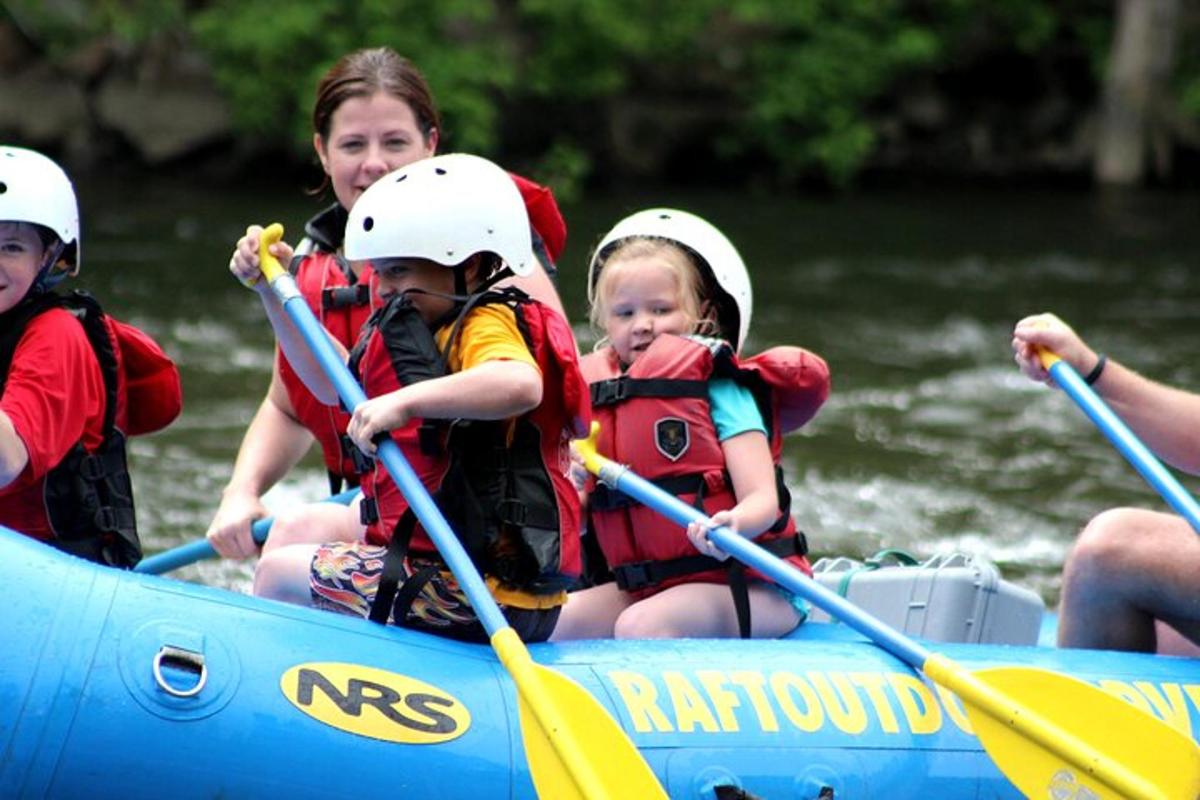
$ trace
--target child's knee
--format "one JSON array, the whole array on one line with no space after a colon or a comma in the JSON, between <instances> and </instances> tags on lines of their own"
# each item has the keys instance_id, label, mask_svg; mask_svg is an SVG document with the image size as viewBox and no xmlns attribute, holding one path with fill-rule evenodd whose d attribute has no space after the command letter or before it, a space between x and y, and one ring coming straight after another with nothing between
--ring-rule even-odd
<instances>
[{"instance_id":1,"label":"child's knee","mask_svg":"<svg viewBox=\"0 0 1200 800\"><path fill-rule=\"evenodd\" d=\"M327 541L340 540L351 534L344 518L349 515L349 510L341 506L330 504L307 504L283 511L276 516L262 551L264 556L273 551L293 545L321 543Z\"/></svg>"},{"instance_id":2,"label":"child's knee","mask_svg":"<svg viewBox=\"0 0 1200 800\"><path fill-rule=\"evenodd\" d=\"M282 511L276 516L263 549L264 556L269 552L301 541L301 532L306 528L304 507Z\"/></svg>"},{"instance_id":3,"label":"child's knee","mask_svg":"<svg viewBox=\"0 0 1200 800\"><path fill-rule=\"evenodd\" d=\"M624 610L617 618L613 630L614 639L638 639L675 638L681 634L673 629L670 619L639 604L635 604Z\"/></svg>"},{"instance_id":4,"label":"child's knee","mask_svg":"<svg viewBox=\"0 0 1200 800\"><path fill-rule=\"evenodd\" d=\"M306 564L301 575L300 560L288 549L278 549L272 552L265 552L255 568L252 592L255 596L302 604L308 602L308 570Z\"/></svg>"}]
</instances>

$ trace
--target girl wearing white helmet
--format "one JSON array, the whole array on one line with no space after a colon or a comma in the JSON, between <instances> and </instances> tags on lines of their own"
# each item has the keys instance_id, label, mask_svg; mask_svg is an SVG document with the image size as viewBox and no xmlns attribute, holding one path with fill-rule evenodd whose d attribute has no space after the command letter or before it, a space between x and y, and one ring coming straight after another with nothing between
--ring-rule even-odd
<instances>
[{"instance_id":1,"label":"girl wearing white helmet","mask_svg":"<svg viewBox=\"0 0 1200 800\"><path fill-rule=\"evenodd\" d=\"M745 267L735 248L719 230L694 214L672 209L650 209L621 220L601 241L592 260L588 279L593 324L605 333L596 350L581 361L600 428L597 450L711 515L711 525L726 525L808 572L803 535L797 532L789 510L790 500L778 466L782 433L812 417L828 392L828 372L823 360L798 348L777 348L753 359L737 359L750 323L752 295ZM709 525L693 524L685 530L621 494L598 485L589 493L589 528L616 580L572 594L554 638L706 636L772 637L784 634L805 619L805 605L755 571L744 569L707 540Z\"/></svg>"},{"instance_id":2,"label":"girl wearing white helmet","mask_svg":"<svg viewBox=\"0 0 1200 800\"><path fill-rule=\"evenodd\" d=\"M354 409L347 432L366 453L374 453L376 436L390 434L436 499L517 632L528 641L545 639L553 628L568 585L578 576L578 497L567 475L569 439L587 430L586 393L569 327L560 314L514 289L496 289L497 282L538 270L522 197L507 173L483 158L459 154L424 159L390 174L365 191L349 214L345 244L347 258L372 261L384 307L373 316L347 360L371 399ZM385 469L377 465L363 480L363 498L351 508L330 508L322 544L297 543L264 552L255 575L254 593L467 639L487 639L468 603ZM259 289L284 351L315 396L335 404L337 396L269 289ZM257 268L235 271L242 280L258 278Z\"/></svg>"},{"instance_id":3,"label":"girl wearing white helmet","mask_svg":"<svg viewBox=\"0 0 1200 800\"><path fill-rule=\"evenodd\" d=\"M83 557L115 566L131 567L140 557L125 450L125 435L156 430L171 421L180 411L179 376L172 363L146 334L105 316L94 299L80 291L64 297L52 291L57 282L79 271L79 223L75 193L68 177L57 164L37 152L13 147L0 147L0 523ZM131 390L133 376L139 377L138 390Z\"/></svg>"}]
</instances>

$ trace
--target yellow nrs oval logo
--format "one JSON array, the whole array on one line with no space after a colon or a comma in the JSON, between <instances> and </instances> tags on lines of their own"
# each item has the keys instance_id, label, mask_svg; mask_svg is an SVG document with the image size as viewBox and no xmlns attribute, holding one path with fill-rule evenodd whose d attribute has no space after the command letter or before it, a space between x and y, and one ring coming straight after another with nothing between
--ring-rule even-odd
<instances>
[{"instance_id":1,"label":"yellow nrs oval logo","mask_svg":"<svg viewBox=\"0 0 1200 800\"><path fill-rule=\"evenodd\" d=\"M356 664L326 662L300 664L286 671L281 678L280 687L288 701L305 713L323 723L354 734L392 742L414 744L436 744L460 737L470 727L470 712L455 697L432 685L407 676Z\"/></svg>"}]
</instances>

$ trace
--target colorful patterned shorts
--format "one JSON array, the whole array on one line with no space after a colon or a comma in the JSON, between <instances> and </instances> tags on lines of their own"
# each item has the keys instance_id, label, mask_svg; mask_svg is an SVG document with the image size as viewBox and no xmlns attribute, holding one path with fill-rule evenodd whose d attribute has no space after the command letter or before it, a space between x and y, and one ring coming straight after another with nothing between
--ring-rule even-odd
<instances>
[{"instance_id":1,"label":"colorful patterned shorts","mask_svg":"<svg viewBox=\"0 0 1200 800\"><path fill-rule=\"evenodd\" d=\"M350 615L367 617L376 594L387 548L359 542L324 544L317 549L310 567L310 589L314 607ZM432 575L413 599L402 621L395 620L395 607L389 614L389 624L413 628L459 640L488 642L487 634L457 581L439 560L410 556L403 565L406 579L432 566ZM561 609L530 610L501 605L500 610L523 641L536 642L548 639L557 621Z\"/></svg>"}]
</instances>

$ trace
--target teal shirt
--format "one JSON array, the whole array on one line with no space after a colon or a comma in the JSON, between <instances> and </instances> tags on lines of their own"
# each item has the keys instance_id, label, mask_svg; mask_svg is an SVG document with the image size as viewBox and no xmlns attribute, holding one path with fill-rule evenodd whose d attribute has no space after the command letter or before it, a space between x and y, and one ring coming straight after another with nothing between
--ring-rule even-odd
<instances>
[{"instance_id":1,"label":"teal shirt","mask_svg":"<svg viewBox=\"0 0 1200 800\"><path fill-rule=\"evenodd\" d=\"M758 431L766 435L766 429L762 416L750 390L744 386L729 378L717 378L709 381L708 388L711 412L719 441L724 441L747 431Z\"/></svg>"}]
</instances>

